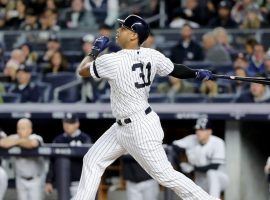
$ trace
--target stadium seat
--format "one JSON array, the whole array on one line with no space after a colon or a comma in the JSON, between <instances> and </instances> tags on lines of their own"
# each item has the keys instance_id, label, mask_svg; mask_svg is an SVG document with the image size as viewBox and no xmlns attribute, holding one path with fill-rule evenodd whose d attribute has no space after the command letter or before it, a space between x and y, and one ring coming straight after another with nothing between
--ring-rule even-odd
<instances>
[{"instance_id":1,"label":"stadium seat","mask_svg":"<svg viewBox=\"0 0 270 200\"><path fill-rule=\"evenodd\" d=\"M164 103L169 101L169 97L168 99L167 94L155 93L151 93L148 99L149 102L152 103Z\"/></svg>"},{"instance_id":2,"label":"stadium seat","mask_svg":"<svg viewBox=\"0 0 270 200\"><path fill-rule=\"evenodd\" d=\"M59 72L57 73L50 73L46 74L43 78L43 82L50 83L52 89L49 96L49 100L50 102L53 98L53 92L55 88L71 82L76 80L77 78L74 72ZM63 95L65 96L66 95L62 94Z\"/></svg>"},{"instance_id":3,"label":"stadium seat","mask_svg":"<svg viewBox=\"0 0 270 200\"><path fill-rule=\"evenodd\" d=\"M234 101L236 97L236 95L234 94L219 94L218 96L209 98L208 97L208 101L206 102L213 103L229 103Z\"/></svg>"},{"instance_id":4,"label":"stadium seat","mask_svg":"<svg viewBox=\"0 0 270 200\"><path fill-rule=\"evenodd\" d=\"M0 96L3 100L4 103L19 103L21 99L21 95L19 94L11 93L8 93L4 94L0 94Z\"/></svg>"},{"instance_id":5,"label":"stadium seat","mask_svg":"<svg viewBox=\"0 0 270 200\"><path fill-rule=\"evenodd\" d=\"M176 103L201 103L206 102L206 99L204 95L198 94L179 94L175 95L175 96L173 100Z\"/></svg>"},{"instance_id":6,"label":"stadium seat","mask_svg":"<svg viewBox=\"0 0 270 200\"><path fill-rule=\"evenodd\" d=\"M38 88L39 94L40 96L38 102L45 102L43 103L49 102L49 97L51 90L51 84L48 83L38 82L37 81L36 85Z\"/></svg>"},{"instance_id":7,"label":"stadium seat","mask_svg":"<svg viewBox=\"0 0 270 200\"><path fill-rule=\"evenodd\" d=\"M110 94L106 94L108 93L104 94L103 94L99 96L98 101L104 103L110 103Z\"/></svg>"}]
</instances>

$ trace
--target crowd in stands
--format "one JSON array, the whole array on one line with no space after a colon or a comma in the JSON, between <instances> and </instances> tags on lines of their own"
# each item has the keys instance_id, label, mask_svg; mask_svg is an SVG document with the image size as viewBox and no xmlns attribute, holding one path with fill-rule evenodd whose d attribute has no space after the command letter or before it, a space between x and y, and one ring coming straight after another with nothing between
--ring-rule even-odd
<instances>
[{"instance_id":1,"label":"crowd in stands","mask_svg":"<svg viewBox=\"0 0 270 200\"><path fill-rule=\"evenodd\" d=\"M109 102L108 85L105 81L95 81L91 79L82 79L76 76L76 66L91 49L95 36L102 35L108 36L114 41L115 19L130 13L138 14L148 19L158 14L161 6L159 0L143 1L137 0L132 1L110 0L105 1L83 0L42 0L38 1L28 0L0 0L0 30L14 30L11 34L4 32L0 38L0 102L50 102L54 101L67 102ZM242 46L237 45L233 40L235 36L230 35L228 30L235 29L256 29L269 27L270 5L268 1L258 0L235 1L231 0L203 1L194 0L178 1L165 1L165 9L167 17L165 26L173 29L180 30L180 35L173 39L173 44L164 47L165 40L161 41L157 38L168 36L153 34L159 26L158 21L150 22L153 31L143 46L157 49L161 51L175 63L183 63L193 68L207 68L216 73L243 76L251 76L270 77L270 55L268 43L255 37L244 36L240 38ZM149 98L150 102L270 102L270 93L268 87L255 84L247 84L243 82L235 81L214 80L200 83L193 80L183 80L158 78L152 85L151 93ZM82 36L70 37L59 36L61 31L70 30L77 30L79 34L82 29L89 31L94 34L83 34ZM115 52L120 49L113 41L104 53ZM37 34L14 34L16 30L26 31L33 30L38 30ZM195 34L199 27L205 30L202 35Z\"/></svg>"}]
</instances>

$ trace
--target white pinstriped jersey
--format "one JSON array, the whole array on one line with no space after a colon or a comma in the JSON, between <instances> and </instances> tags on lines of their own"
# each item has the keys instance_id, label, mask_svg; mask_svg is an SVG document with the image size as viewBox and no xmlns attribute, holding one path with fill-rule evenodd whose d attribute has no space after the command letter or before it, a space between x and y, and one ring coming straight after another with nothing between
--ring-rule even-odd
<instances>
[{"instance_id":1,"label":"white pinstriped jersey","mask_svg":"<svg viewBox=\"0 0 270 200\"><path fill-rule=\"evenodd\" d=\"M141 48L137 50L125 49L115 53L102 55L93 62L91 62L90 69L91 76L97 79L100 78L108 79L111 89L111 106L113 115L118 119L124 118L138 112L146 109L149 105L147 100L149 95L150 87L156 74L161 76L165 76L172 72L174 66L172 62L162 54L154 49L145 48Z\"/></svg>"},{"instance_id":2,"label":"white pinstriped jersey","mask_svg":"<svg viewBox=\"0 0 270 200\"><path fill-rule=\"evenodd\" d=\"M201 145L198 141L197 136L193 134L185 137L182 139L173 142L173 145L174 144L182 148L186 149L186 152L188 160L192 165L199 166L203 166L215 163L218 164L225 164L225 145L224 141L220 138L215 136L210 136L209 140L205 145Z\"/></svg>"}]
</instances>

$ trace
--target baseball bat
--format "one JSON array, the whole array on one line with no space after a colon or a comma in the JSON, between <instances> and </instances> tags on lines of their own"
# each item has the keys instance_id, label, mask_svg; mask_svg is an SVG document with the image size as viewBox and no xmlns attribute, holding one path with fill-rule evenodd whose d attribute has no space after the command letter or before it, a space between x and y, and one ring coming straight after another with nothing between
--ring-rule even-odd
<instances>
[{"instance_id":1,"label":"baseball bat","mask_svg":"<svg viewBox=\"0 0 270 200\"><path fill-rule=\"evenodd\" d=\"M218 78L232 80L238 80L246 82L252 82L266 85L270 85L270 79L262 77L243 77L237 76L221 75L213 74L213 75L214 78Z\"/></svg>"}]
</instances>

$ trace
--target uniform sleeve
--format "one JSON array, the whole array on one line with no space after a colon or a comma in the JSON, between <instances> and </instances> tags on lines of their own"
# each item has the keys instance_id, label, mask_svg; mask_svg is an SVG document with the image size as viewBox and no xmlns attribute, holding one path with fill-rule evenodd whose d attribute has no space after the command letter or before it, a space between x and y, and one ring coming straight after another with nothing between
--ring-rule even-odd
<instances>
[{"instance_id":1,"label":"uniform sleeve","mask_svg":"<svg viewBox=\"0 0 270 200\"><path fill-rule=\"evenodd\" d=\"M216 145L214 145L213 156L211 160L211 163L224 164L225 162L225 145L224 141L220 139L219 142L216 143Z\"/></svg>"},{"instance_id":2,"label":"uniform sleeve","mask_svg":"<svg viewBox=\"0 0 270 200\"><path fill-rule=\"evenodd\" d=\"M33 140L37 140L39 143L39 145L42 145L43 144L43 140L41 136L34 134L33 134L29 136L29 139Z\"/></svg>"},{"instance_id":3,"label":"uniform sleeve","mask_svg":"<svg viewBox=\"0 0 270 200\"><path fill-rule=\"evenodd\" d=\"M99 57L94 61L90 63L90 73L93 78L98 79L102 78L105 79L113 79L116 77L117 71L119 64L119 57L114 53L110 53L112 54L105 54Z\"/></svg>"},{"instance_id":4,"label":"uniform sleeve","mask_svg":"<svg viewBox=\"0 0 270 200\"><path fill-rule=\"evenodd\" d=\"M193 143L192 140L193 142L193 135L188 135L190 136L187 136L179 140L175 140L173 143L173 145L175 145L181 148L186 149L191 147Z\"/></svg>"},{"instance_id":5,"label":"uniform sleeve","mask_svg":"<svg viewBox=\"0 0 270 200\"><path fill-rule=\"evenodd\" d=\"M157 74L161 76L166 76L172 72L174 68L174 65L170 59L166 57L161 53L157 51L156 52L155 58L157 62Z\"/></svg>"}]
</instances>

